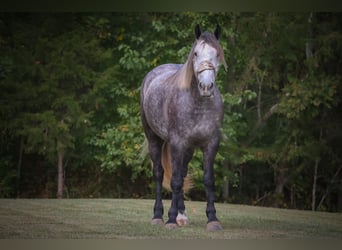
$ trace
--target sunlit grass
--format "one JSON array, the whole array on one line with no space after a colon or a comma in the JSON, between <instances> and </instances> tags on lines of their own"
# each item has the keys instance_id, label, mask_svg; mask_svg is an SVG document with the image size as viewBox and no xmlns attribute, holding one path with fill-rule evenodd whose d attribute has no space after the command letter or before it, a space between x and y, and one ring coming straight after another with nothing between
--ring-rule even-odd
<instances>
[{"instance_id":1,"label":"sunlit grass","mask_svg":"<svg viewBox=\"0 0 342 250\"><path fill-rule=\"evenodd\" d=\"M340 239L342 232L342 214L268 208L226 204L216 204L217 215L225 230L210 233L206 231L205 202L186 202L187 214L190 220L190 225L170 231L161 226L150 226L154 200L114 199L75 199L55 200L21 199L17 200L3 199L0 203L0 238L16 239L20 238L33 239L63 239L68 238L84 239L88 238L93 239L129 239L133 238L142 239L159 239L164 238L175 239L258 239L281 238L331 238ZM168 200L163 202L166 215L171 202Z\"/></svg>"}]
</instances>

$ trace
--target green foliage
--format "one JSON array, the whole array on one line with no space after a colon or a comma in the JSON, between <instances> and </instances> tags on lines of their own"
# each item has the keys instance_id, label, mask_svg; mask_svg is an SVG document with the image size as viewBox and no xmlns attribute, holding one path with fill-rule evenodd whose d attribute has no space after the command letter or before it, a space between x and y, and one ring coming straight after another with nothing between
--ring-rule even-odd
<instances>
[{"instance_id":1,"label":"green foliage","mask_svg":"<svg viewBox=\"0 0 342 250\"><path fill-rule=\"evenodd\" d=\"M123 168L131 168L132 174L130 177L133 182L136 179L138 175L143 174L149 176L149 172L143 164L144 159L141 158L139 151L143 149L141 148L142 142L141 138L143 138L142 133L139 139L135 136L134 129L128 125L122 125L121 127L108 129L103 133L101 137L96 139L95 145L99 147L104 149L104 154L100 154L95 157L101 162L101 167L117 174L121 173Z\"/></svg>"},{"instance_id":2,"label":"green foliage","mask_svg":"<svg viewBox=\"0 0 342 250\"><path fill-rule=\"evenodd\" d=\"M324 108L330 109L338 103L339 99L337 95L337 80L335 79L323 78L325 79L316 79L312 77L301 81L294 79L282 90L285 94L279 106L278 112L285 115L288 119L300 119L302 115L307 115L313 118L317 117Z\"/></svg>"},{"instance_id":3,"label":"green foliage","mask_svg":"<svg viewBox=\"0 0 342 250\"><path fill-rule=\"evenodd\" d=\"M144 164L144 160L141 156L142 147L144 138L140 124L140 119L138 115L130 116L128 106L118 107L120 115L128 123L113 127L109 125L104 131L95 138L93 142L94 146L98 147L102 150L94 157L101 163L101 168L117 175L124 175L127 171L128 168L130 176L126 176L126 178L135 181L137 177L142 175L146 177L151 176L151 170Z\"/></svg>"},{"instance_id":4,"label":"green foliage","mask_svg":"<svg viewBox=\"0 0 342 250\"><path fill-rule=\"evenodd\" d=\"M6 16L2 17L10 32L6 36L4 48L12 48L5 51L5 58L13 59L13 64L7 64L6 76L2 79L1 84L3 88L4 111L2 117L1 128L8 131L15 138L24 138L25 153L41 155L52 164L56 164L57 152L64 152L68 159L79 145L75 145L76 139L87 128L91 113L88 96L97 73L101 68L99 64L106 56L99 44L72 15L58 16L32 15L28 14L17 17L13 14L9 14L10 23L6 23ZM71 22L66 24L67 19Z\"/></svg>"}]
</instances>

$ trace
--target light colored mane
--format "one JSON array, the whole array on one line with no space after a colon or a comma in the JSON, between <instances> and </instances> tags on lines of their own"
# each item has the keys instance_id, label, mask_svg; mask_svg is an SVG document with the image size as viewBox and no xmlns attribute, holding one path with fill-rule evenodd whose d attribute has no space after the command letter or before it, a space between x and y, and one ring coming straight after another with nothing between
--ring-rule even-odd
<instances>
[{"instance_id":1,"label":"light colored mane","mask_svg":"<svg viewBox=\"0 0 342 250\"><path fill-rule=\"evenodd\" d=\"M192 79L194 75L194 71L192 62L194 54L194 49L195 45L194 45L191 50L191 51L188 56L188 59L178 71L175 75L175 80L177 83L179 88L182 89L189 89L191 85Z\"/></svg>"}]
</instances>

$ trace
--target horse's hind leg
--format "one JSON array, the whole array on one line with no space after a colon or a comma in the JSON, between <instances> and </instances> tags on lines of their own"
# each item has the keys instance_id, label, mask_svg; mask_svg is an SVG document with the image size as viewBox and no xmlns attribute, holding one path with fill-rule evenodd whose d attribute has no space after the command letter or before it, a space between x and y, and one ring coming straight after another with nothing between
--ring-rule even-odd
<instances>
[{"instance_id":1,"label":"horse's hind leg","mask_svg":"<svg viewBox=\"0 0 342 250\"><path fill-rule=\"evenodd\" d=\"M153 139L152 141L150 137L149 144L149 149L150 155L153 165L153 174L156 184L156 197L154 207L154 213L153 218L151 222L151 224L163 224L163 214L164 212L162 200L162 186L164 171L161 163L162 147L163 141L158 138Z\"/></svg>"},{"instance_id":2,"label":"horse's hind leg","mask_svg":"<svg viewBox=\"0 0 342 250\"><path fill-rule=\"evenodd\" d=\"M164 172L161 161L163 140L160 139L152 130L149 126L146 119L145 114L143 109L141 109L141 118L143 127L146 137L148 141L148 146L150 157L152 161L153 167L153 174L156 184L156 197L154 207L154 212L151 224L164 224L163 219L163 214L164 212L162 200L162 184L163 180Z\"/></svg>"}]
</instances>

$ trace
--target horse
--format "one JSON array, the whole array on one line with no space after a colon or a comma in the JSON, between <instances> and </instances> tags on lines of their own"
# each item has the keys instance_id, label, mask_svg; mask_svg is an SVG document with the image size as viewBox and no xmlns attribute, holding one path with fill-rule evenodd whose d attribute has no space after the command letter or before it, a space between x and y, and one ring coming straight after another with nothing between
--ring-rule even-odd
<instances>
[{"instance_id":1,"label":"horse","mask_svg":"<svg viewBox=\"0 0 342 250\"><path fill-rule=\"evenodd\" d=\"M148 145L148 151L152 162L153 174L156 184L156 195L151 224L164 225L163 217L164 211L162 200L162 187L165 180L164 173L171 172L171 180L166 181L171 186L172 194L171 206L168 212L168 220L165 224L166 228L173 229L189 223L185 213L184 194L183 184L188 175L188 165L193 156L195 148L199 148L203 153L203 164L204 172L203 179L205 187L207 204L206 208L207 224L207 230L212 231L223 230L222 226L216 216L216 211L214 203L214 176L213 165L221 137L220 129L223 118L223 104L220 93L215 81L220 65L227 67L224 57L223 50L219 43L219 38L222 30L218 24L214 32L202 32L200 25L195 26L195 41L188 56L187 61L183 64L164 64L156 67L146 74L143 80L140 93L140 109L142 125Z\"/></svg>"}]
</instances>

